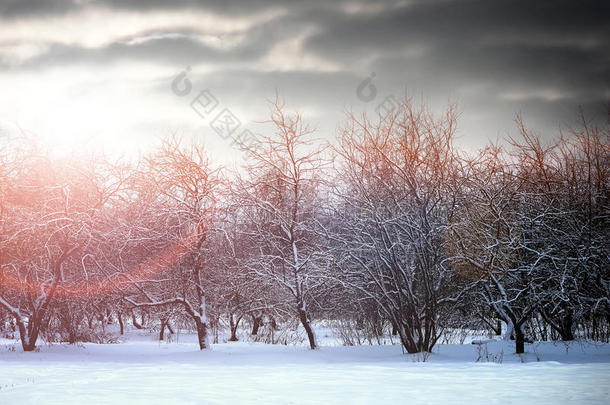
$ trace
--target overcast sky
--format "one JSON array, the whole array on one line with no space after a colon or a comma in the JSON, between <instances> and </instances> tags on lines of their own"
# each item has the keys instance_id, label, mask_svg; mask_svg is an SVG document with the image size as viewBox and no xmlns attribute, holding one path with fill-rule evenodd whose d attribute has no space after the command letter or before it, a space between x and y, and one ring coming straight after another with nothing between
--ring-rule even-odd
<instances>
[{"instance_id":1,"label":"overcast sky","mask_svg":"<svg viewBox=\"0 0 610 405\"><path fill-rule=\"evenodd\" d=\"M388 97L410 96L438 111L451 102L457 103L460 113L458 144L471 148L515 133L514 114L521 112L527 124L544 137L552 136L560 125L573 125L580 105L592 119L603 119L608 106L610 69L610 15L605 1L360 1L298 1L244 0L240 1L152 0L0 0L0 132L27 131L61 144L83 143L112 150L146 149L161 136L173 133L205 139L216 160L239 159L229 142L216 133L211 125L217 115L230 113L240 124L235 133L248 129L255 133L266 130L264 125L255 122L267 119L267 101L278 92L289 108L299 110L322 137L332 139L347 110L373 112ZM173 91L172 80L188 67L189 93L184 81ZM377 94L368 86L357 88L369 76ZM200 114L194 111L190 103L198 97Z\"/></svg>"}]
</instances>

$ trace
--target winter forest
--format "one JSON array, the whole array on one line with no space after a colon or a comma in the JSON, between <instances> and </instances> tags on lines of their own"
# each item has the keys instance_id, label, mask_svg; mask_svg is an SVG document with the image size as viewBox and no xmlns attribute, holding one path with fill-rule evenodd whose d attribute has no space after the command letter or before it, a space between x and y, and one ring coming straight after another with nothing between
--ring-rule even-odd
<instances>
[{"instance_id":1,"label":"winter forest","mask_svg":"<svg viewBox=\"0 0 610 405\"><path fill-rule=\"evenodd\" d=\"M610 9L608 1L575 0L252 0L0 0L0 405L140 404L405 405L605 405L610 404Z\"/></svg>"},{"instance_id":2,"label":"winter forest","mask_svg":"<svg viewBox=\"0 0 610 405\"><path fill-rule=\"evenodd\" d=\"M581 126L561 132L549 145L541 142L518 116L516 121L520 134L505 146L490 144L474 154L455 147L453 138L458 119L453 106L438 117L406 99L397 113L383 117L349 114L334 144L319 140L301 115L289 111L279 99L270 104L269 130L255 146L240 145L247 155L241 168L235 171L212 165L204 144L168 136L156 150L131 162L77 154L58 156L29 139L2 139L1 159L0 240L0 316L3 335L19 338L23 351L33 351L43 342L108 342L118 338L107 329L118 324L119 337L127 327L156 329L160 340L177 328L196 332L201 351L218 342L218 329L227 329L233 342L240 326L248 328L250 337L277 344L300 324L311 350L320 346L312 324L326 322L334 326L345 345L381 343L390 334L406 353L430 352L450 334L474 330L514 340L513 353L524 353L525 342L584 339L608 342L610 331L610 199L610 127L590 125L582 115Z\"/></svg>"}]
</instances>

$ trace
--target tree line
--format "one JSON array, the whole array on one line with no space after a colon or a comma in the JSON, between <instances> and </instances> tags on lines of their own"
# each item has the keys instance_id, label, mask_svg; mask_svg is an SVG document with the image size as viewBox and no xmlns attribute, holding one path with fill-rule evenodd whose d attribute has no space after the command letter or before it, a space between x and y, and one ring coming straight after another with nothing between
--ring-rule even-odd
<instances>
[{"instance_id":1,"label":"tree line","mask_svg":"<svg viewBox=\"0 0 610 405\"><path fill-rule=\"evenodd\" d=\"M592 125L581 115L581 124L546 142L529 131L519 116L515 121L519 134L504 145L490 144L475 153L456 147L457 112L452 105L439 117L406 99L397 111L379 117L349 114L333 142L320 141L298 113L289 113L279 101L272 103L268 130L254 147L241 144L245 159L240 171L213 166L203 144L169 137L144 157L126 163L93 154L60 155L30 139L0 139L0 328L17 330L24 351L33 351L39 338L72 342L94 339L93 324L119 323L122 334L126 320L141 328L146 316L160 325L160 337L178 323L197 333L200 349L209 348L213 329L224 321L236 341L239 324L248 321L255 336L263 324L276 330L291 322L302 325L312 350L318 345L311 321L333 320L376 337L391 332L409 354L430 350L450 330L486 330L515 340L516 353L523 353L526 340L583 338L608 341L610 330L610 125Z\"/></svg>"}]
</instances>

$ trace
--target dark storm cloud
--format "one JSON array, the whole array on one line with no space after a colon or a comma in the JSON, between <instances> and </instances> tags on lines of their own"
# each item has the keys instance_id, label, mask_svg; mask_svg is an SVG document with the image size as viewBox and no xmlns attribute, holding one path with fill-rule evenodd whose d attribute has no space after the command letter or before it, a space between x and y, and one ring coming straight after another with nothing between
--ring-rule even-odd
<instances>
[{"instance_id":1,"label":"dark storm cloud","mask_svg":"<svg viewBox=\"0 0 610 405\"><path fill-rule=\"evenodd\" d=\"M372 16L344 16L325 26L323 31L308 40L308 48L326 57L352 63L372 57L400 54L411 48L420 49L430 61L429 68L442 67L448 70L462 70L470 72L475 76L483 74L502 79L505 75L538 80L541 76L554 79L576 74L593 76L591 80L599 80L608 71L610 47L606 38L610 38L608 7L601 2L511 2L450 1L425 3L406 7Z\"/></svg>"},{"instance_id":2,"label":"dark storm cloud","mask_svg":"<svg viewBox=\"0 0 610 405\"><path fill-rule=\"evenodd\" d=\"M238 31L228 35L209 36L221 41L234 35L246 38L237 45L226 48L214 47L198 41L198 37L208 35L196 29L178 26L161 30L142 31L130 36L117 39L113 42L96 47L89 47L72 44L42 42L47 46L43 53L21 62L19 69L33 69L61 64L80 63L99 63L129 60L149 61L182 65L206 62L213 64L230 61L255 62L271 50L274 45L283 40L289 39L301 30L307 27L307 22L298 15L284 15L262 24L255 25L244 31ZM3 63L0 49L0 68L16 67L7 62ZM205 31L207 27L201 26L201 30Z\"/></svg>"},{"instance_id":3,"label":"dark storm cloud","mask_svg":"<svg viewBox=\"0 0 610 405\"><path fill-rule=\"evenodd\" d=\"M553 1L549 2L505 1L432 1L397 7L377 13L347 14L338 8L303 6L298 2L281 2L277 0L261 0L237 2L181 0L169 2L158 0L97 0L86 4L102 4L116 8L144 11L173 8L199 8L246 14L282 5L291 7L288 14L247 33L248 41L242 46L225 51L210 48L190 38L160 38L136 45L126 45L123 40L94 50L52 43L47 54L27 64L32 67L39 63L92 60L97 63L105 59L138 58L191 63L206 58L215 61L257 59L279 41L295 35L305 26L310 25L319 31L306 41L306 48L326 59L343 63L346 67L362 65L367 60L386 60L392 56L401 56L410 49L420 49L424 54L412 57L410 63L418 63L420 57L426 60L427 69L451 71L456 77L463 75L504 80L546 81L554 85L562 81L599 83L608 74L610 47L606 38L610 37L608 7L602 2L591 1L581 2ZM5 3L4 8L14 13L50 12L81 7L72 1L26 1ZM166 32L190 34L178 28Z\"/></svg>"},{"instance_id":4,"label":"dark storm cloud","mask_svg":"<svg viewBox=\"0 0 610 405\"><path fill-rule=\"evenodd\" d=\"M246 15L255 11L259 11L280 6L298 4L300 1L282 0L247 0L237 1L215 0L172 0L174 1L161 0L96 0L94 4L103 4L114 8L131 10L148 11L158 9L200 8L228 14Z\"/></svg>"},{"instance_id":5,"label":"dark storm cloud","mask_svg":"<svg viewBox=\"0 0 610 405\"><path fill-rule=\"evenodd\" d=\"M369 70L377 73L377 80L387 91L397 93L424 94L426 98L457 100L466 117L469 111L488 116L490 124L502 122L503 129L510 125L515 113L523 111L547 124L567 115L574 115L578 104L587 107L603 119L603 105L607 102L610 85L610 19L608 3L599 1L570 2L566 1L537 2L517 1L438 1L409 5L376 14L334 15L332 23L324 24L322 30L308 39L306 47L327 59L354 66L369 64Z\"/></svg>"},{"instance_id":6,"label":"dark storm cloud","mask_svg":"<svg viewBox=\"0 0 610 405\"><path fill-rule=\"evenodd\" d=\"M500 80L548 81L553 84L562 84L565 80L576 83L601 84L608 76L610 64L610 46L607 39L610 35L610 17L606 3L593 1L577 2L556 1L548 2L532 2L446 1L424 3L374 15L340 16L331 24L325 25L323 30L309 39L307 44L310 49L327 58L352 63L372 57L385 58L404 54L410 49L421 50L408 62L424 65L433 70L444 71L458 77L462 75Z\"/></svg>"},{"instance_id":7,"label":"dark storm cloud","mask_svg":"<svg viewBox=\"0 0 610 405\"><path fill-rule=\"evenodd\" d=\"M352 2L255 0L229 2L218 0L203 1L189 0L161 1L125 0L63 1L24 0L0 2L0 16L5 19L47 15L51 18L58 14L93 5L140 12L144 22L148 12L156 11L201 9L229 16L248 16L276 9L286 10L284 14L244 31L245 40L235 47L223 48L212 47L196 39L202 32L179 26L161 31L142 31L128 38L120 38L95 48L66 43L48 43L45 52L18 62L17 68L37 69L52 65L79 63L101 64L124 60L141 60L174 65L178 68L202 62L219 65L218 69L199 78L209 87L221 91L235 103L254 97L267 97L277 89L290 100L319 105L321 110L339 111L352 102L361 107L355 97L355 88L367 72L375 72L380 95L414 93L438 100L456 100L460 105L465 122L469 122L474 133L492 135L510 126L516 112L527 110L536 113L541 126L548 126L580 105L593 108L607 101L610 75L610 18L608 2L599 1L505 1L444 0L432 1L364 1L359 5ZM301 36L305 31L310 34L299 51L337 67L333 73L316 72L315 66L300 67L298 61L290 65L293 70L278 72L275 68L259 64L280 42ZM167 92L167 77L151 84L153 91ZM239 65L226 67L227 62Z\"/></svg>"},{"instance_id":8,"label":"dark storm cloud","mask_svg":"<svg viewBox=\"0 0 610 405\"><path fill-rule=\"evenodd\" d=\"M330 3L322 0L304 2L300 0L246 0L236 1L214 0L91 0L1 0L0 5L0 17L11 18L45 15L52 16L93 6L100 6L107 7L117 10L125 10L142 12L187 9L202 9L224 14L237 15L246 15L275 8L308 8L312 6L322 7ZM337 5L344 1L336 1Z\"/></svg>"},{"instance_id":9,"label":"dark storm cloud","mask_svg":"<svg viewBox=\"0 0 610 405\"><path fill-rule=\"evenodd\" d=\"M77 8L74 2L70 0L2 0L0 3L0 17L5 18L10 18L26 16L53 15L64 13Z\"/></svg>"},{"instance_id":10,"label":"dark storm cloud","mask_svg":"<svg viewBox=\"0 0 610 405\"><path fill-rule=\"evenodd\" d=\"M378 14L336 15L332 23L325 26L324 31L310 39L309 46L332 57L338 49L342 55L353 53L357 55L363 51L400 49L414 43L422 43L428 45L448 44L469 45L488 42L497 43L516 42L520 43L569 41L577 46L590 40L606 43L610 28L607 22L609 18L609 7L602 1L585 1L581 2L559 1L532 2L528 1L434 1L394 8Z\"/></svg>"},{"instance_id":11,"label":"dark storm cloud","mask_svg":"<svg viewBox=\"0 0 610 405\"><path fill-rule=\"evenodd\" d=\"M496 86L529 86L562 89L576 94L596 92L600 93L608 87L610 74L610 62L606 53L598 49L587 49L563 46L494 45L482 47L465 46L461 47L442 46L414 56L405 56L400 53L379 58L372 64L371 69L377 72L378 76L404 79L404 85L414 84L431 86L445 84L461 85L471 83L491 83Z\"/></svg>"}]
</instances>

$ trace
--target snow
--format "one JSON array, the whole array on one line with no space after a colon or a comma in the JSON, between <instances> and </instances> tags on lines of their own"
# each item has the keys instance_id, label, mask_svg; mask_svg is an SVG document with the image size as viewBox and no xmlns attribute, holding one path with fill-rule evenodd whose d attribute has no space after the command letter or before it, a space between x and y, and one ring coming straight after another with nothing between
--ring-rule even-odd
<instances>
[{"instance_id":1,"label":"snow","mask_svg":"<svg viewBox=\"0 0 610 405\"><path fill-rule=\"evenodd\" d=\"M42 345L39 352L23 353L14 341L0 340L0 404L64 404L71 403L192 404L256 403L275 404L362 404L366 403L447 404L459 403L478 404L534 403L539 404L610 404L610 346L590 343L544 343L525 345L528 352L522 356L514 355L514 342L496 341L480 345L441 345L423 362L425 355L403 355L400 346L323 347L313 352L304 346L286 346L239 342L214 345L211 351L199 351L192 335L181 335L179 342L157 343L152 335L133 336L122 344ZM475 362L482 349L486 348L485 361Z\"/></svg>"}]
</instances>

